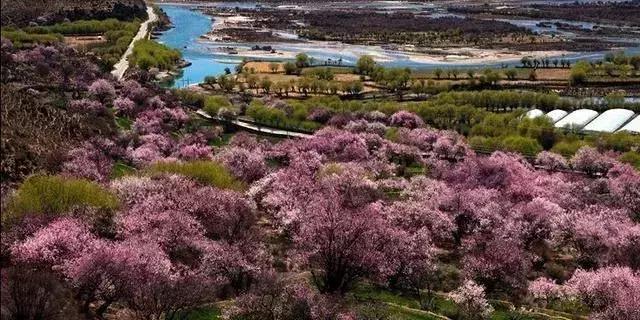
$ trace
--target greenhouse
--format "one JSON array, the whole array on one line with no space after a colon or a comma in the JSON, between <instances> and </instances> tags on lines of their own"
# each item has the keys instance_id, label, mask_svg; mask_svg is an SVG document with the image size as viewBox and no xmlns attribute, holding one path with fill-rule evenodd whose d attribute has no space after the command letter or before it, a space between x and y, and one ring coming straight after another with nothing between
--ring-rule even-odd
<instances>
[{"instance_id":1,"label":"greenhouse","mask_svg":"<svg viewBox=\"0 0 640 320\"><path fill-rule=\"evenodd\" d=\"M581 109L572 112L563 118L559 121L555 123L555 127L560 128L567 128L582 129L590 122L598 116L598 112L588 109Z\"/></svg>"},{"instance_id":2,"label":"greenhouse","mask_svg":"<svg viewBox=\"0 0 640 320\"><path fill-rule=\"evenodd\" d=\"M567 111L566 111L558 109L551 111L545 115L550 118L551 118L554 123L558 122L560 120L565 117L568 113Z\"/></svg>"},{"instance_id":3,"label":"greenhouse","mask_svg":"<svg viewBox=\"0 0 640 320\"><path fill-rule=\"evenodd\" d=\"M634 116L634 112L630 110L624 109L612 109L604 112L584 127L583 131L604 132L613 132L620 128Z\"/></svg>"},{"instance_id":4,"label":"greenhouse","mask_svg":"<svg viewBox=\"0 0 640 320\"><path fill-rule=\"evenodd\" d=\"M636 133L640 134L640 115L635 117L635 118L618 130L618 132L625 131Z\"/></svg>"},{"instance_id":5,"label":"greenhouse","mask_svg":"<svg viewBox=\"0 0 640 320\"><path fill-rule=\"evenodd\" d=\"M544 115L544 112L542 110L538 109L531 109L533 110L529 110L525 115L527 118L532 119L539 117Z\"/></svg>"}]
</instances>

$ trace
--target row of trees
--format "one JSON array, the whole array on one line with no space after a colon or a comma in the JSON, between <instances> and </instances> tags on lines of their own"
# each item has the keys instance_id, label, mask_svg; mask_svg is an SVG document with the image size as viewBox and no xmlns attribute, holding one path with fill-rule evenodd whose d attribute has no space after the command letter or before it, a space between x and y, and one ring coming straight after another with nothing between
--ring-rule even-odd
<instances>
[{"instance_id":1,"label":"row of trees","mask_svg":"<svg viewBox=\"0 0 640 320\"><path fill-rule=\"evenodd\" d=\"M109 31L121 30L125 30L133 33L137 32L141 20L136 20L132 23L120 21L116 19L107 19L105 20L81 20L70 22L65 22L47 26L39 26L27 27L23 29L25 32L35 34L50 34L77 35L102 35Z\"/></svg>"},{"instance_id":2,"label":"row of trees","mask_svg":"<svg viewBox=\"0 0 640 320\"><path fill-rule=\"evenodd\" d=\"M564 68L570 68L572 64L572 61L567 59L562 59L552 58L554 59L546 58L540 58L524 57L520 60L522 67L527 68L548 68L552 67L557 68L559 67Z\"/></svg>"},{"instance_id":3,"label":"row of trees","mask_svg":"<svg viewBox=\"0 0 640 320\"><path fill-rule=\"evenodd\" d=\"M460 105L469 104L475 107L484 109L488 111L499 112L512 111L516 109L538 109L548 112L556 109L560 109L568 111L585 108L602 111L614 108L626 108L634 110L638 107L637 104L624 102L624 91L613 92L607 95L602 100L586 99L576 99L568 97L562 97L554 93L541 93L530 91L508 90L482 90L479 91L444 92L434 98L434 102L446 103L453 100L456 104Z\"/></svg>"},{"instance_id":4,"label":"row of trees","mask_svg":"<svg viewBox=\"0 0 640 320\"><path fill-rule=\"evenodd\" d=\"M364 55L358 59L354 71L361 76L361 81L371 80L388 91L401 97L409 90L419 96L424 94L448 91L450 85L446 83L441 83L437 86L432 82L413 78L410 68L385 68L377 64L372 57ZM337 84L331 82L334 78L334 72L329 68L313 68L302 72L302 68L309 65L310 58L304 54L299 54L295 62L288 62L283 65L285 73L301 75L311 79L300 80L302 89L306 96L307 92L318 93L335 93L340 90ZM518 70L514 68L499 70L487 68L483 70L470 69L465 72L465 76L469 81L469 85L476 87L495 87L502 79L515 80L520 76ZM570 81L575 84L586 81L588 75L596 74L598 70L604 70L613 76L613 71L609 70L607 66L614 66L614 62L608 62L601 64L581 61L574 65L571 72ZM266 87L267 94L273 84L265 78L261 80L251 72L242 72L251 89L257 89L259 83ZM452 80L457 80L462 71L458 69L447 69L435 68L432 75L438 80L445 78ZM277 88L276 92L280 95L286 95L292 86L281 83L275 84ZM530 71L526 79L535 81L539 78L534 69ZM275 62L270 64L272 72L278 72L281 65ZM353 94L357 91L346 88L341 91ZM633 57L626 59L617 59L621 61L632 61ZM625 64L620 67L630 69L630 65ZM213 83L213 77L208 82ZM323 80L328 82L318 81L313 80ZM350 86L353 82L345 85Z\"/></svg>"},{"instance_id":5,"label":"row of trees","mask_svg":"<svg viewBox=\"0 0 640 320\"><path fill-rule=\"evenodd\" d=\"M385 68L379 65L369 56L361 56L356 64L355 72L361 75L362 79L368 78L375 82L379 85L385 87L389 92L394 93L402 97L403 93L409 89L418 96L427 93L436 93L449 90L450 85L446 83L437 86L433 84L432 78L428 83L421 79L414 79L409 68L400 69L394 68ZM511 68L502 71L488 68L483 70L470 69L466 71L466 77L469 81L469 85L473 86L488 87L495 87L502 79L515 80L518 76L518 70ZM459 69L447 69L446 71L440 68L435 68L432 73L436 80L442 80L446 74L447 79L452 80L457 80L461 72ZM531 71L528 77L529 80L538 80L535 71Z\"/></svg>"},{"instance_id":6,"label":"row of trees","mask_svg":"<svg viewBox=\"0 0 640 320\"><path fill-rule=\"evenodd\" d=\"M222 91L229 93L237 89L240 91L249 90L255 90L256 94L262 93L267 94L273 93L281 97L287 96L291 93L297 93L306 96L310 94L328 94L335 95L341 93L349 95L358 95L365 89L361 81L338 81L322 79L312 74L287 81L273 81L267 75L261 78L254 74L244 74L241 80L239 76L229 75L223 75L216 77L205 77L205 84L213 88L219 87Z\"/></svg>"},{"instance_id":7,"label":"row of trees","mask_svg":"<svg viewBox=\"0 0 640 320\"><path fill-rule=\"evenodd\" d=\"M623 59L617 60L619 63L613 61L599 61L593 62L581 61L576 63L571 70L570 79L573 84L581 84L585 82L590 78L599 77L614 77L625 78L636 75L640 67L640 56L634 56L628 59Z\"/></svg>"},{"instance_id":8,"label":"row of trees","mask_svg":"<svg viewBox=\"0 0 640 320\"><path fill-rule=\"evenodd\" d=\"M493 84L502 79L503 75L509 80L516 80L518 73L518 69L512 68L502 70L502 75L500 71L493 69L486 69L480 70L474 69L462 70L454 68L444 70L440 68L437 68L432 71L435 78L439 80L444 78L457 80L460 75L464 72L465 78L471 80L478 79L481 84ZM530 75L529 80L536 80L536 78L531 79ZM531 74L536 74L532 72Z\"/></svg>"}]
</instances>

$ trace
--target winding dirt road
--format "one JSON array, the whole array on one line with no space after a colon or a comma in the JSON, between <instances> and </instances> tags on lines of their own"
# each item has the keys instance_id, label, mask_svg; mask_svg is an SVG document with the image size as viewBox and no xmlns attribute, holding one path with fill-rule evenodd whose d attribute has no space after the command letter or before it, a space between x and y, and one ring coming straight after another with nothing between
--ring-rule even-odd
<instances>
[{"instance_id":1,"label":"winding dirt road","mask_svg":"<svg viewBox=\"0 0 640 320\"><path fill-rule=\"evenodd\" d=\"M125 73L129 67L128 57L132 54L134 45L136 41L143 39L146 37L149 30L149 24L156 21L157 17L152 7L151 6L147 6L148 19L142 23L137 33L132 40L129 46L123 55L119 62L114 65L114 69L111 73L119 80L123 80L122 79Z\"/></svg>"}]
</instances>

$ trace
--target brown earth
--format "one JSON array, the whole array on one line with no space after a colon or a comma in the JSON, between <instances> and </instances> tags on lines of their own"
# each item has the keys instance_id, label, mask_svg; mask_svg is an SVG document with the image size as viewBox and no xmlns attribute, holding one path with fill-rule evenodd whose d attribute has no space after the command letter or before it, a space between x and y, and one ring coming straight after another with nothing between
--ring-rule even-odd
<instances>
[{"instance_id":1,"label":"brown earth","mask_svg":"<svg viewBox=\"0 0 640 320\"><path fill-rule=\"evenodd\" d=\"M64 36L64 43L74 48L80 49L84 49L88 46L96 44L106 43L108 41L102 36Z\"/></svg>"}]
</instances>

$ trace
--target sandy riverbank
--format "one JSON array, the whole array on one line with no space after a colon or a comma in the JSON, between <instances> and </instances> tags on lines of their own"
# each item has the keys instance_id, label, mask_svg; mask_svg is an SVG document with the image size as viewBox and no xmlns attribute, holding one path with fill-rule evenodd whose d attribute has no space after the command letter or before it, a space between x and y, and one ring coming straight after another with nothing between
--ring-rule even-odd
<instances>
[{"instance_id":1,"label":"sandy riverbank","mask_svg":"<svg viewBox=\"0 0 640 320\"><path fill-rule=\"evenodd\" d=\"M216 32L216 29L231 28L241 27L248 23L255 21L255 20L249 17L240 15L231 15L229 16L225 15L216 15L212 16L214 20L213 27L212 31Z\"/></svg>"},{"instance_id":2,"label":"sandy riverbank","mask_svg":"<svg viewBox=\"0 0 640 320\"><path fill-rule=\"evenodd\" d=\"M345 63L354 62L362 55L367 55L371 56L380 63L390 63L401 60L416 64L468 65L475 64L496 64L517 61L525 57L558 57L571 53L567 51L556 50L550 51L525 51L490 49L483 49L467 47L463 48L418 48L411 46L399 46L393 49L372 45L354 45L331 41L307 41L303 40L299 43L289 43L284 37L282 42L244 43L246 42L221 41L223 34L222 30L226 28L250 28L250 23L255 20L247 16L239 15L215 15L212 31L203 37L203 42L208 44L218 51L220 56L254 59L275 60L285 60L294 59L297 53L304 52L321 61L332 59L342 58ZM252 45L273 46L276 52L257 50L251 50ZM290 37L295 36L287 32L276 30L256 30L261 32L268 31L276 34L285 33ZM233 53L224 53L223 47L229 47L234 48Z\"/></svg>"},{"instance_id":3,"label":"sandy riverbank","mask_svg":"<svg viewBox=\"0 0 640 320\"><path fill-rule=\"evenodd\" d=\"M320 61L324 61L328 57L342 57L345 63L352 63L359 57L363 55L372 56L378 63L389 63L402 60L418 64L464 65L465 64L496 64L511 61L518 61L524 57L534 57L538 58L557 57L571 53L567 51L524 51L466 48L455 48L451 49L441 48L427 48L429 53L410 51L400 49L396 50L385 49L379 46L352 45L332 42L307 41L299 44L283 43L264 43L260 45L270 45L277 51L273 53L268 51L250 50L253 44L220 42L208 40L202 40L214 48L233 47L238 54L229 54L220 50L219 55L240 58L272 60L285 60L294 59L297 53L304 52Z\"/></svg>"},{"instance_id":4,"label":"sandy riverbank","mask_svg":"<svg viewBox=\"0 0 640 320\"><path fill-rule=\"evenodd\" d=\"M471 48L461 48L457 49L435 49L441 51L443 55L407 52L407 56L411 61L419 63L430 64L464 63L467 64L493 64L508 61L517 61L525 57L534 57L538 58L555 57L570 54L570 52L557 50L553 51L525 51L503 50L498 50Z\"/></svg>"}]
</instances>

